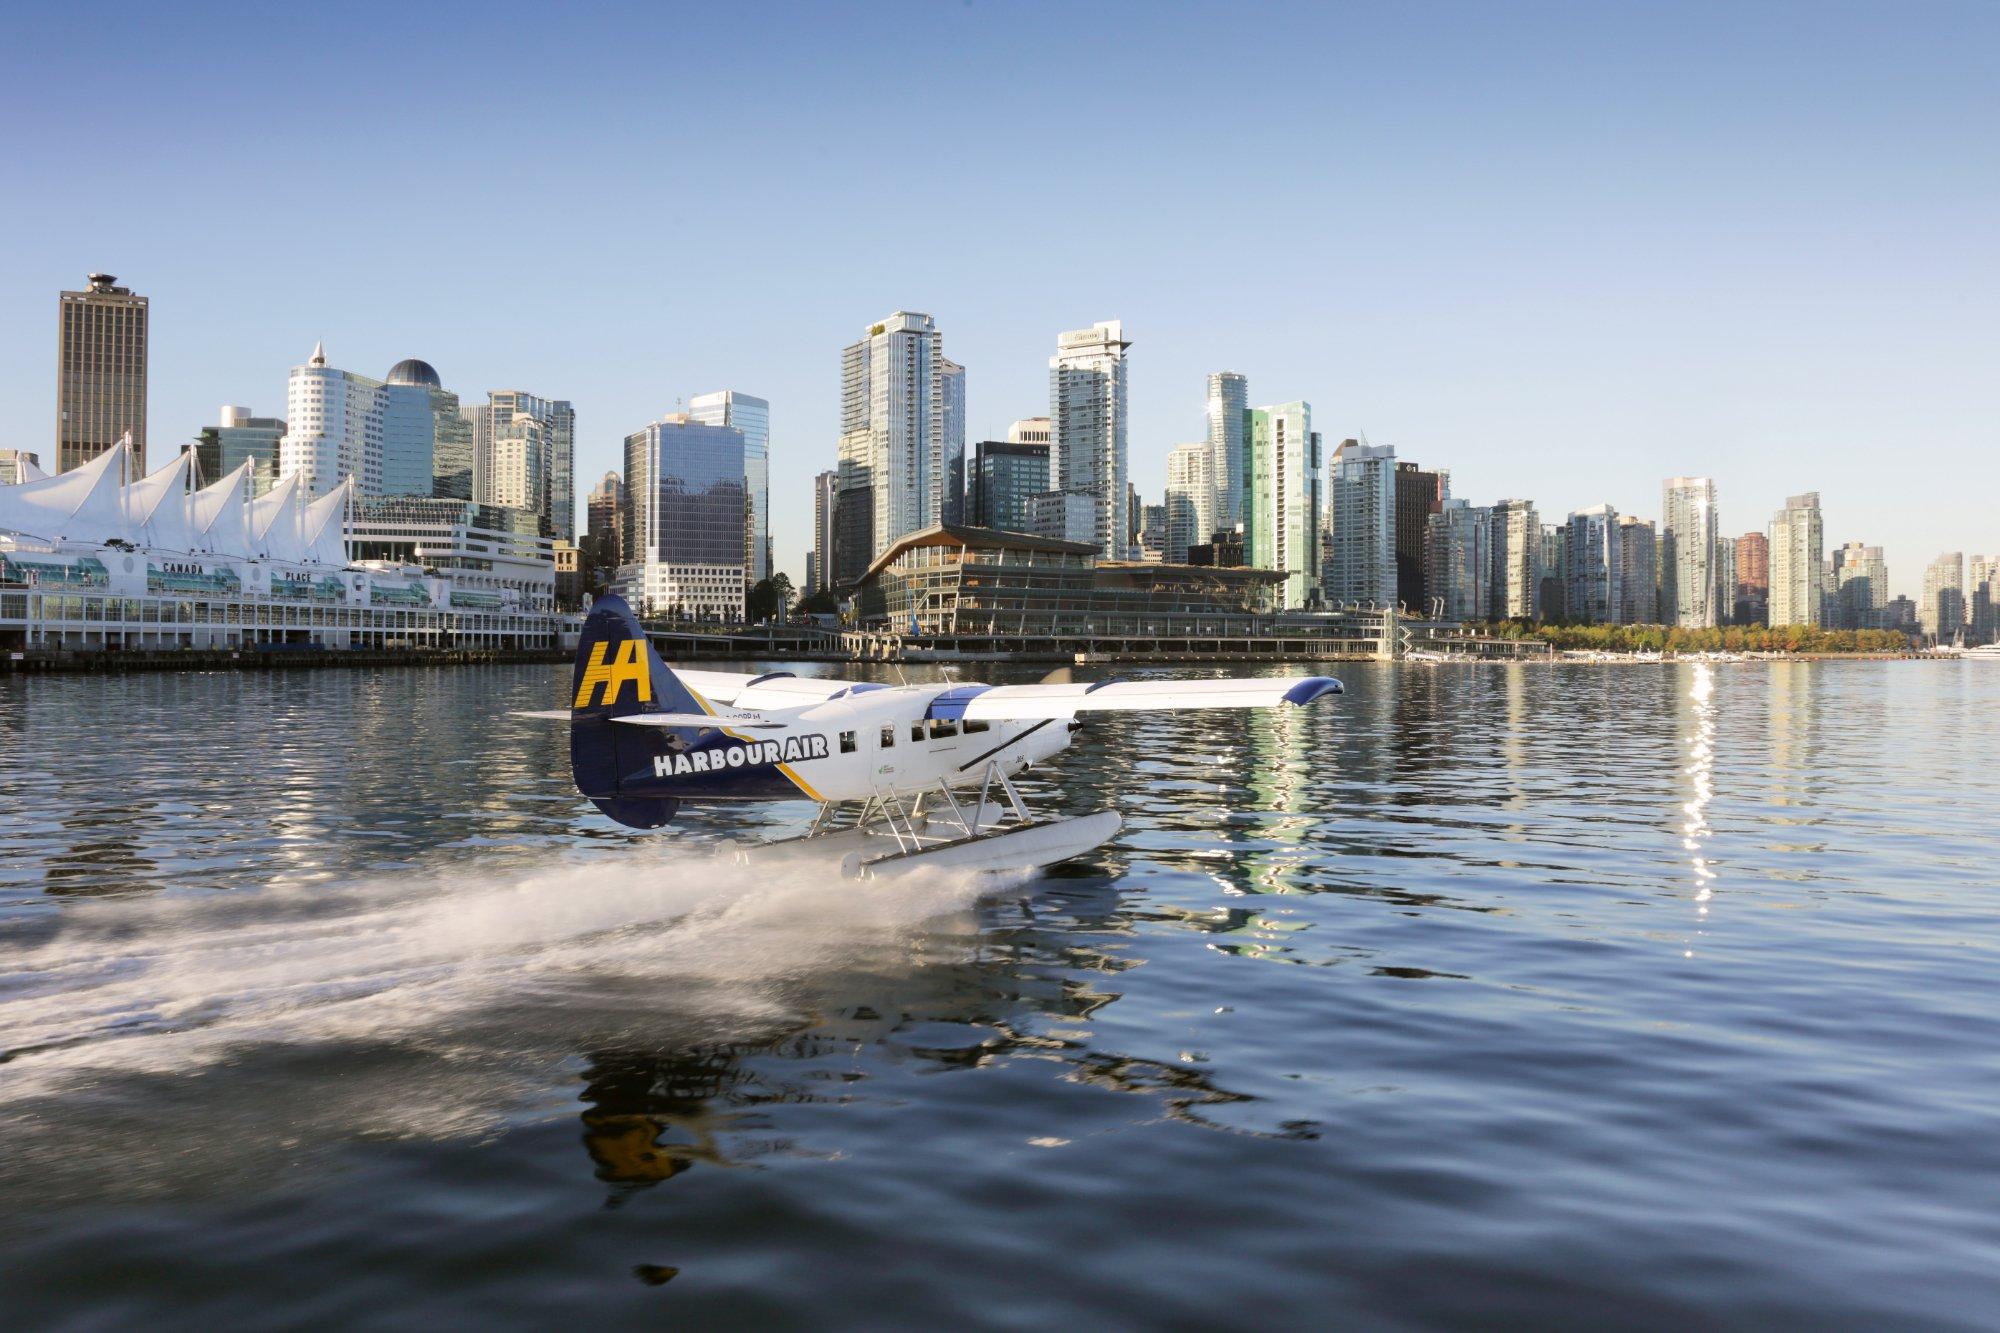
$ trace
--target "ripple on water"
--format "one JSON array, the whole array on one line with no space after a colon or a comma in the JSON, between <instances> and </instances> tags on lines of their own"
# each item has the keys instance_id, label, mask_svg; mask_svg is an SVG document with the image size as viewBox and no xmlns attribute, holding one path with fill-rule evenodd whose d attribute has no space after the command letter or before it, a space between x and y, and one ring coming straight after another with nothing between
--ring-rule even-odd
<instances>
[{"instance_id":1,"label":"ripple on water","mask_svg":"<svg viewBox=\"0 0 2000 1333\"><path fill-rule=\"evenodd\" d=\"M958 881L859 890L825 874L749 877L675 836L628 835L573 797L561 732L503 717L561 692L560 667L0 680L0 1282L19 1321L213 1324L482 1322L993 1323L1366 1323L1991 1325L1999 1302L1999 888L1995 842L2000 673L1963 663L1826 664L1343 670L1349 694L1303 713L1105 719L1029 785L1036 800L1078 811L1117 802L1128 824L1114 849L998 894ZM773 825L785 811L691 821L712 834ZM188 718L233 718L189 745Z\"/></svg>"}]
</instances>

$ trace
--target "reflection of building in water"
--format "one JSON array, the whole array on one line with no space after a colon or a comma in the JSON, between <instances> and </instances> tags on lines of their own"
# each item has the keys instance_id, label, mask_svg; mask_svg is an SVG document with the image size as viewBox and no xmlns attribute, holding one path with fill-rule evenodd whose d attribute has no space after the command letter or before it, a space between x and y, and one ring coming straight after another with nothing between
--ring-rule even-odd
<instances>
[{"instance_id":1,"label":"reflection of building in water","mask_svg":"<svg viewBox=\"0 0 2000 1333\"><path fill-rule=\"evenodd\" d=\"M1268 846L1246 846L1237 859L1244 886L1256 892L1281 893L1310 891L1309 875L1318 858L1307 844L1308 835L1322 822L1322 815L1303 808L1310 778L1315 724L1323 719L1304 710L1287 708L1256 711L1241 718L1240 738L1247 755L1246 785L1251 797L1251 811L1261 816L1253 828L1253 839Z\"/></svg>"},{"instance_id":2,"label":"reflection of building in water","mask_svg":"<svg viewBox=\"0 0 2000 1333\"><path fill-rule=\"evenodd\" d=\"M1808 663L1772 663L1767 671L1767 723L1771 753L1771 782L1764 798L1769 804L1781 807L1812 805L1812 773L1817 760L1813 715L1818 674Z\"/></svg>"},{"instance_id":3,"label":"reflection of building in water","mask_svg":"<svg viewBox=\"0 0 2000 1333\"><path fill-rule=\"evenodd\" d=\"M1506 724L1502 731L1501 755L1506 771L1506 796L1502 803L1503 808L1518 812L1527 810L1533 797L1526 784L1530 770L1529 731L1526 703L1528 673L1522 666L1509 664L1504 673L1504 709ZM1518 837L1528 831L1518 824L1510 830Z\"/></svg>"}]
</instances>

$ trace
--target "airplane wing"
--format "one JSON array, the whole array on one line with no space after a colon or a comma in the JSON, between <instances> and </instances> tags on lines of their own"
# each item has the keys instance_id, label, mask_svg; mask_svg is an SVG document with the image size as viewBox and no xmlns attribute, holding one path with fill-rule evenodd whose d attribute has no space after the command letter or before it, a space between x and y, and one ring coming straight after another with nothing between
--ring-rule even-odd
<instances>
[{"instance_id":1,"label":"airplane wing","mask_svg":"<svg viewBox=\"0 0 2000 1333\"><path fill-rule=\"evenodd\" d=\"M965 688L946 693L960 695L958 699L939 698L932 710L939 717L961 716L973 720L1061 719L1092 711L1164 711L1272 707L1284 704L1305 705L1326 694L1343 692L1340 681L1326 677L1271 677L1261 678L1115 681Z\"/></svg>"},{"instance_id":2,"label":"airplane wing","mask_svg":"<svg viewBox=\"0 0 2000 1333\"><path fill-rule=\"evenodd\" d=\"M691 670L675 667L675 674L704 699L715 705L739 704L761 708L799 708L822 702L849 692L881 688L875 685L822 677L803 677L781 671L752 675Z\"/></svg>"},{"instance_id":3,"label":"airplane wing","mask_svg":"<svg viewBox=\"0 0 2000 1333\"><path fill-rule=\"evenodd\" d=\"M699 728L721 730L785 730L791 723L758 713L719 713L714 715L699 713L649 712L613 717L611 721L627 725L664 728ZM568 710L514 711L511 716L543 720L571 721L573 714Z\"/></svg>"},{"instance_id":4,"label":"airplane wing","mask_svg":"<svg viewBox=\"0 0 2000 1333\"><path fill-rule=\"evenodd\" d=\"M664 728L699 728L719 730L786 730L790 724L755 714L730 714L664 713L636 713L611 718L614 722L627 725Z\"/></svg>"}]
</instances>

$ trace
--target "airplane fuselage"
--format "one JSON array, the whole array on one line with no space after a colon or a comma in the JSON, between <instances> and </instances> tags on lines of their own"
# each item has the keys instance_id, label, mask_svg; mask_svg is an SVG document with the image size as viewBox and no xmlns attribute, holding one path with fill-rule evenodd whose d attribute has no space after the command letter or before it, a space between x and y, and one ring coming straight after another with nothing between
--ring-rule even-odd
<instances>
[{"instance_id":1,"label":"airplane fuselage","mask_svg":"<svg viewBox=\"0 0 2000 1333\"><path fill-rule=\"evenodd\" d=\"M939 698L965 687L931 686L864 686L791 714L782 733L760 729L752 718L730 727L732 708L715 708L717 730L675 731L664 753L648 756L642 769L624 774L619 789L630 796L671 797L690 804L790 797L826 802L862 801L880 795L907 795L936 789L938 785L978 786L994 763L1009 777L1064 750L1069 743L1073 724L1067 719L983 721L940 715ZM752 702L747 691L738 706Z\"/></svg>"}]
</instances>

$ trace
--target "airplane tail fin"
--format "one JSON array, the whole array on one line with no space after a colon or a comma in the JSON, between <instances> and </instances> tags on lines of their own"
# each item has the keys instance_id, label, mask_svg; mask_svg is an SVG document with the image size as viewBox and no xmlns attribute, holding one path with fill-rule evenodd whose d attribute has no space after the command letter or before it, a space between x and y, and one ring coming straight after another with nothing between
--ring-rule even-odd
<instances>
[{"instance_id":1,"label":"airplane tail fin","mask_svg":"<svg viewBox=\"0 0 2000 1333\"><path fill-rule=\"evenodd\" d=\"M627 603L616 594L606 594L595 601L581 633L572 684L571 733L572 770L578 789L609 817L632 828L657 828L672 820L680 805L674 798L625 794L628 780L653 776L653 760L677 744L692 743L695 733L678 729L619 725L611 719L642 712L698 713L705 711L696 697L657 655Z\"/></svg>"}]
</instances>

